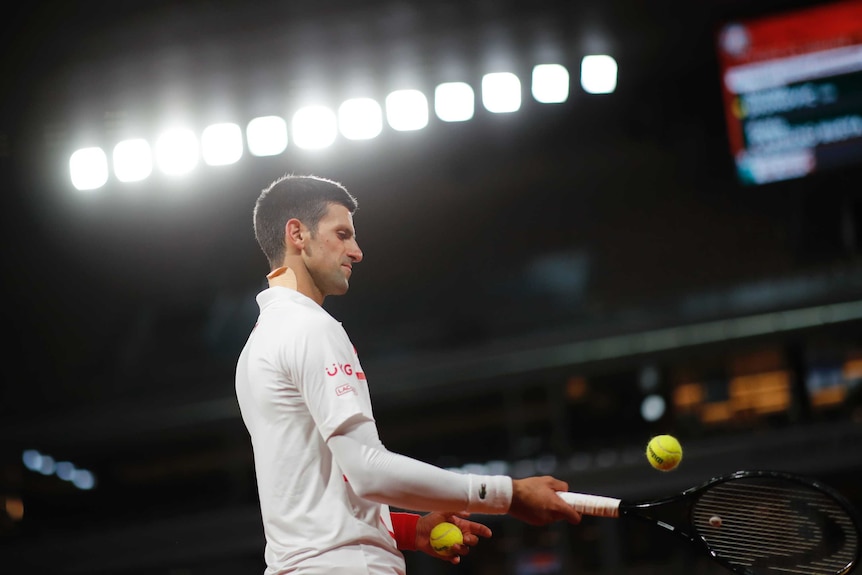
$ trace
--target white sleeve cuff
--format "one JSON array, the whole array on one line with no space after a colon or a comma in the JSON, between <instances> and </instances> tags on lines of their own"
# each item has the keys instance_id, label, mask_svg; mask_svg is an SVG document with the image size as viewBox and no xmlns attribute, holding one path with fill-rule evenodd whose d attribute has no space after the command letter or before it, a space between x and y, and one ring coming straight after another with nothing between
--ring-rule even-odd
<instances>
[{"instance_id":1,"label":"white sleeve cuff","mask_svg":"<svg viewBox=\"0 0 862 575\"><path fill-rule=\"evenodd\" d=\"M513 494L512 479L507 476L487 476L469 474L470 484L468 505L466 511L473 513L496 514L505 514L509 510Z\"/></svg>"}]
</instances>

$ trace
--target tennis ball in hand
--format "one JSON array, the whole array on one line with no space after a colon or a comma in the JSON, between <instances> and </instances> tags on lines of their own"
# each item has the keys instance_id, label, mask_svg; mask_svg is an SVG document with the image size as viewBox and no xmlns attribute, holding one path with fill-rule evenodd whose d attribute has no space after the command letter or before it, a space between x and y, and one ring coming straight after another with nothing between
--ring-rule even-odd
<instances>
[{"instance_id":1,"label":"tennis ball in hand","mask_svg":"<svg viewBox=\"0 0 862 575\"><path fill-rule=\"evenodd\" d=\"M670 435L659 435L652 438L648 444L646 450L646 455L649 462L653 467L662 471L670 471L674 469L678 466L682 459L683 454L681 445L677 439Z\"/></svg>"},{"instance_id":2,"label":"tennis ball in hand","mask_svg":"<svg viewBox=\"0 0 862 575\"><path fill-rule=\"evenodd\" d=\"M454 524L447 522L441 522L434 527L430 534L430 543L435 552L441 555L452 555L452 546L463 543L463 536L461 530Z\"/></svg>"}]
</instances>

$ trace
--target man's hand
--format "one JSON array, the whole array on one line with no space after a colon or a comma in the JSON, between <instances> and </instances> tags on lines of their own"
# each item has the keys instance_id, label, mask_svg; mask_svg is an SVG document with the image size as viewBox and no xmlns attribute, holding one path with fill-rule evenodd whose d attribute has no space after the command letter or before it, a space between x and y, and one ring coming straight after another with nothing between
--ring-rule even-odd
<instances>
[{"instance_id":1,"label":"man's hand","mask_svg":"<svg viewBox=\"0 0 862 575\"><path fill-rule=\"evenodd\" d=\"M416 549L434 557L455 564L460 563L461 557L468 554L471 547L477 545L480 537L489 538L492 534L490 528L482 524L467 520L469 513L446 513L432 512L420 518L416 526ZM463 535L463 544L453 546L453 555L445 556L435 553L430 544L430 534L432 529L441 522L449 522L458 526Z\"/></svg>"},{"instance_id":2,"label":"man's hand","mask_svg":"<svg viewBox=\"0 0 862 575\"><path fill-rule=\"evenodd\" d=\"M544 525L557 521L564 520L575 525L581 521L581 514L568 505L557 495L557 491L568 491L568 483L549 476L544 476L513 480L513 496L508 515L532 525Z\"/></svg>"}]
</instances>

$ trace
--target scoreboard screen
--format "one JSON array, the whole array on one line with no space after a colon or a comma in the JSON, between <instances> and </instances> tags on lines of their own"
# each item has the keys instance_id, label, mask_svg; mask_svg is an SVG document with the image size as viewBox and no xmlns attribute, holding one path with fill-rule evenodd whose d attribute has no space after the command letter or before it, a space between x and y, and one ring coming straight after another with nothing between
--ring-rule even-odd
<instances>
[{"instance_id":1,"label":"scoreboard screen","mask_svg":"<svg viewBox=\"0 0 862 575\"><path fill-rule=\"evenodd\" d=\"M799 178L822 171L862 164L862 0L842 0L809 8L725 23L715 35L728 136L738 178L743 184L754 185Z\"/></svg>"}]
</instances>

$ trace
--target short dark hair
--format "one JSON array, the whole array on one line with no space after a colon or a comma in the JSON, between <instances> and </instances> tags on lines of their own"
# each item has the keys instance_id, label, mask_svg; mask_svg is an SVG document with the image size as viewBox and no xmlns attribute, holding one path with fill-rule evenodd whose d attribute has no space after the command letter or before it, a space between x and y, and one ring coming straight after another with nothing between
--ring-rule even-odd
<instances>
[{"instance_id":1,"label":"short dark hair","mask_svg":"<svg viewBox=\"0 0 862 575\"><path fill-rule=\"evenodd\" d=\"M358 202L341 183L311 175L298 175L288 174L277 179L261 192L254 207L253 218L255 236L272 269L280 266L284 258L285 246L284 236L286 222L294 217L310 228L312 234L316 233L319 222L327 212L330 203L335 203L346 207L352 215L358 207Z\"/></svg>"}]
</instances>

